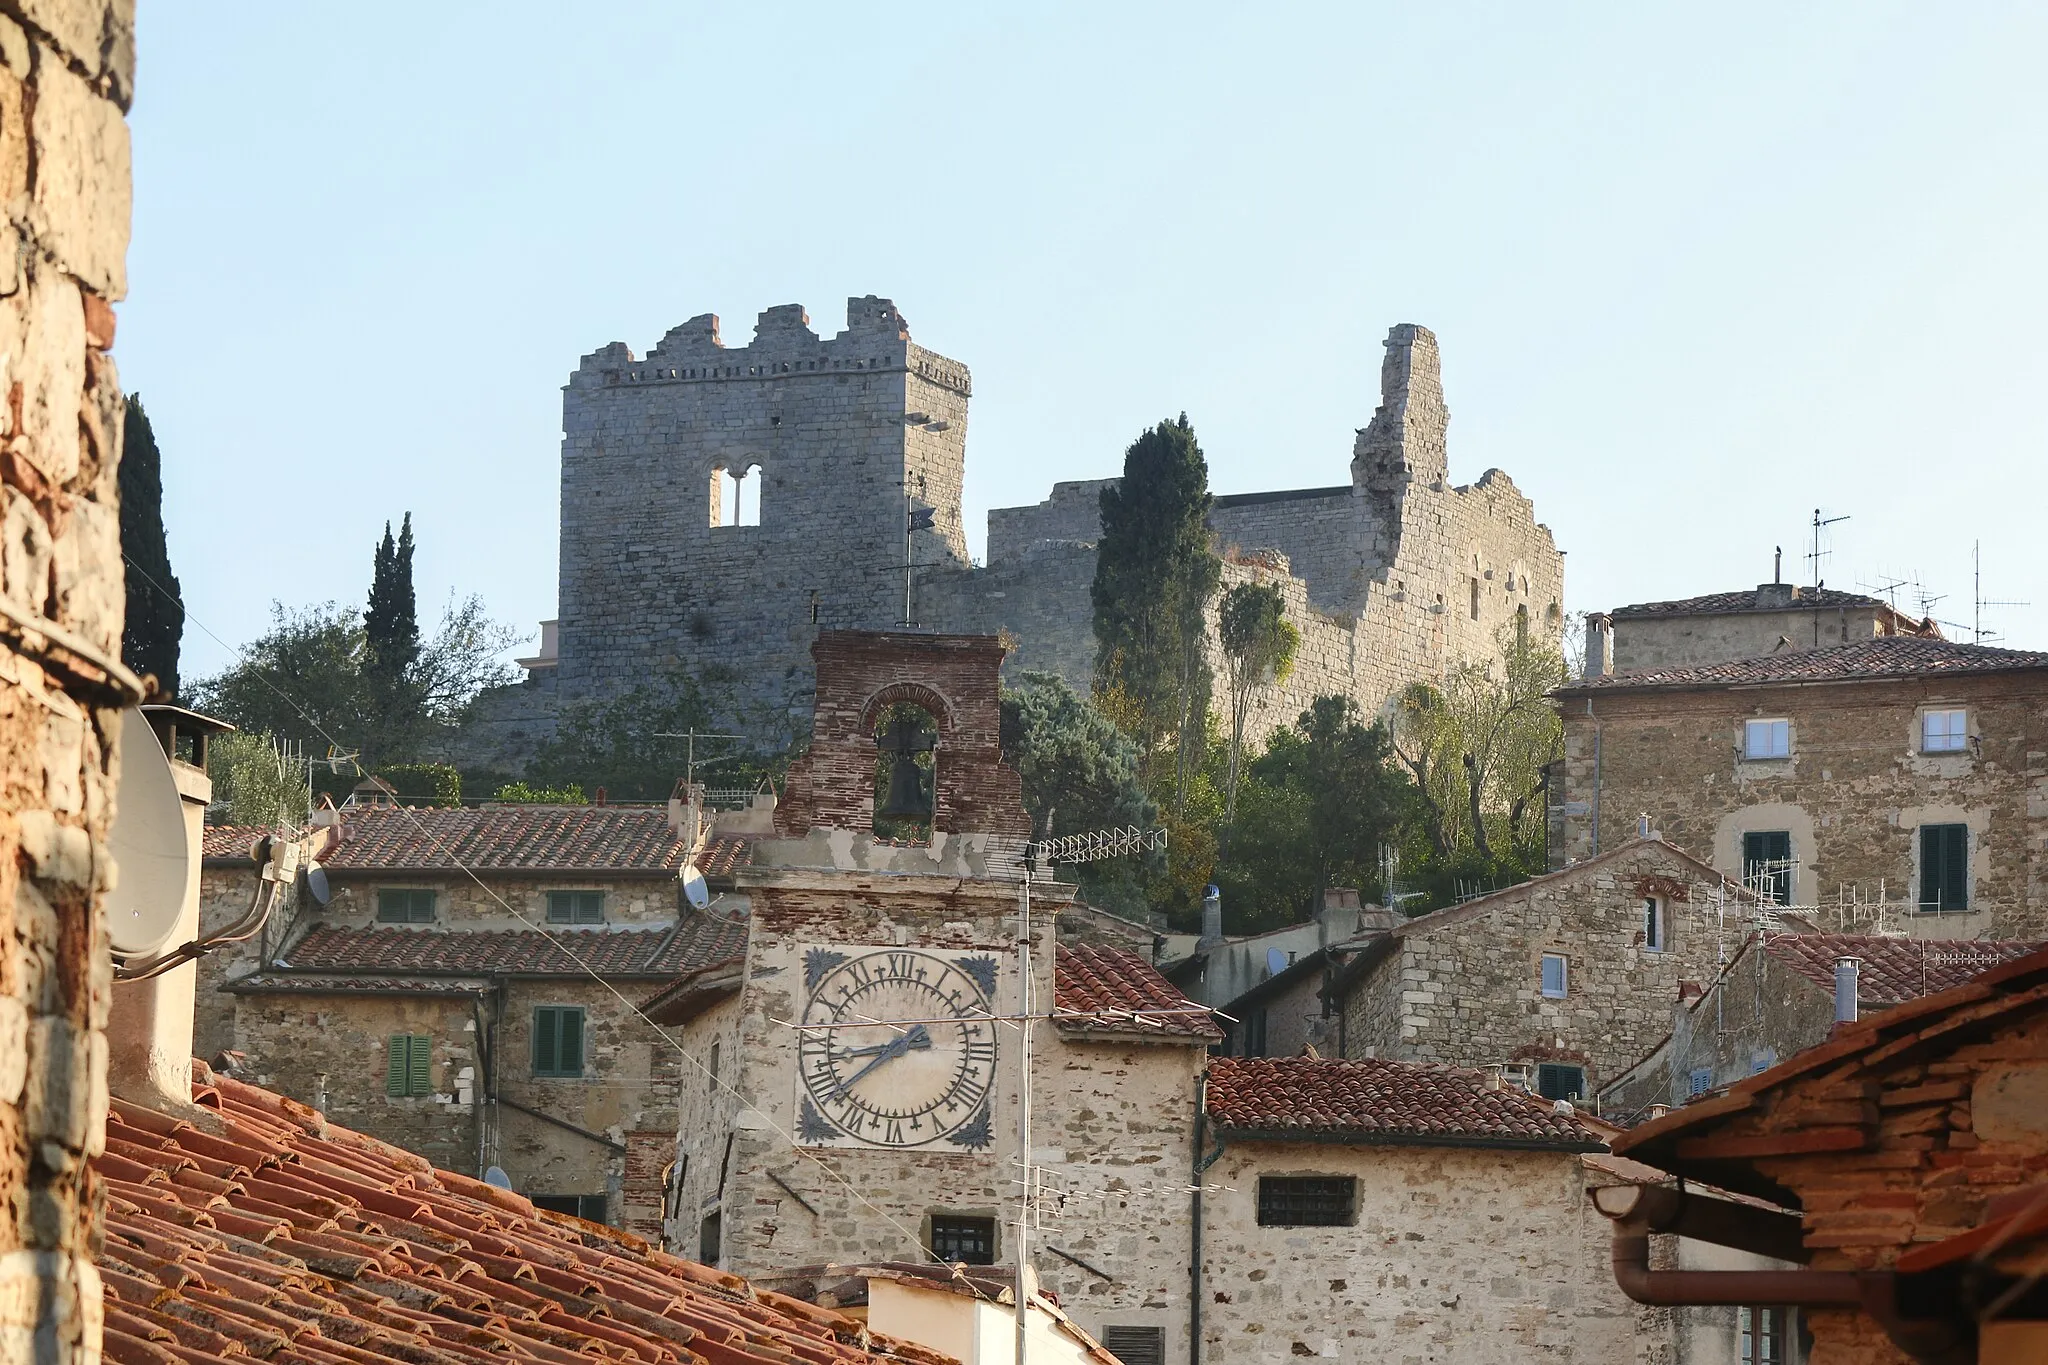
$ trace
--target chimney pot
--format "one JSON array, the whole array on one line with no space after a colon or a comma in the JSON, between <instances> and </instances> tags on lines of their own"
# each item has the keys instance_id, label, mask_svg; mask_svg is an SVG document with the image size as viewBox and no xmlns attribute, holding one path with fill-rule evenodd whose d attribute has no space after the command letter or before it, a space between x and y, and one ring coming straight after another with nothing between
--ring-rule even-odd
<instances>
[{"instance_id":1,"label":"chimney pot","mask_svg":"<svg viewBox=\"0 0 2048 1365\"><path fill-rule=\"evenodd\" d=\"M1212 884L1206 887L1202 907L1202 926L1200 943L1204 946L1220 943L1223 937L1222 912L1220 889Z\"/></svg>"},{"instance_id":2,"label":"chimney pot","mask_svg":"<svg viewBox=\"0 0 2048 1365\"><path fill-rule=\"evenodd\" d=\"M1857 957L1845 955L1836 959L1834 967L1835 1019L1836 1024L1856 1022L1858 1018L1858 989L1860 961Z\"/></svg>"},{"instance_id":3,"label":"chimney pot","mask_svg":"<svg viewBox=\"0 0 2048 1365\"><path fill-rule=\"evenodd\" d=\"M1611 617L1603 613L1592 613L1586 620L1584 677L1590 679L1608 676L1613 670L1613 630Z\"/></svg>"}]
</instances>

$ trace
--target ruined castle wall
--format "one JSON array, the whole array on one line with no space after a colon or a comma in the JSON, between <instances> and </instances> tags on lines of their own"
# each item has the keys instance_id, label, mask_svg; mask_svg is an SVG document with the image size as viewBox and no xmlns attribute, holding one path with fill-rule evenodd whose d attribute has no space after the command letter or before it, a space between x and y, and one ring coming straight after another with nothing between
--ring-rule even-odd
<instances>
[{"instance_id":1,"label":"ruined castle wall","mask_svg":"<svg viewBox=\"0 0 2048 1365\"><path fill-rule=\"evenodd\" d=\"M954 633L1010 634L1016 645L1005 661L1004 674L1012 679L1021 671L1050 671L1085 694L1093 675L1096 654L1091 591L1097 558L1093 541L1051 540L1033 542L1015 557L991 563L990 567L932 573L917 584L916 611L924 625Z\"/></svg>"},{"instance_id":2,"label":"ruined castle wall","mask_svg":"<svg viewBox=\"0 0 2048 1365\"><path fill-rule=\"evenodd\" d=\"M14 620L0 625L0 861L0 1122L0 1305L0 1358L78 1365L100 1359L101 1288L90 1259L98 1224L84 1162L103 1147L108 1096L106 1023L112 982L101 892L112 874L106 846L120 694L94 659L117 660L122 648L123 569L119 551L117 477L124 404L113 360L114 303L123 297L130 214L130 145L124 118L134 87L133 6L118 0L46 0L8 7L0 22L0 379L0 521L0 588ZM84 645L82 650L19 623L47 619Z\"/></svg>"},{"instance_id":3,"label":"ruined castle wall","mask_svg":"<svg viewBox=\"0 0 2048 1365\"><path fill-rule=\"evenodd\" d=\"M801 709L810 674L809 645L819 627L887 627L901 619L906 494L935 509L935 526L913 538L915 562L966 565L959 508L970 379L965 367L911 344L904 322L888 300L850 299L846 331L820 339L794 304L762 313L752 345L724 347L710 314L676 327L643 359L618 342L586 356L565 390L560 581L561 655L557 684L565 704L618 693L670 668L713 662L739 671L754 702ZM721 470L743 472L741 507L759 509L759 525L712 525L722 511L714 477Z\"/></svg>"},{"instance_id":4,"label":"ruined castle wall","mask_svg":"<svg viewBox=\"0 0 2048 1365\"><path fill-rule=\"evenodd\" d=\"M1209 520L1226 559L1235 551L1277 550L1287 556L1292 572L1307 583L1309 601L1321 611L1342 615L1354 613L1363 592L1364 550L1374 514L1353 486L1218 497Z\"/></svg>"},{"instance_id":5,"label":"ruined castle wall","mask_svg":"<svg viewBox=\"0 0 2048 1365\"><path fill-rule=\"evenodd\" d=\"M991 508L987 515L987 561L991 567L1018 559L1040 542L1078 542L1092 545L1101 538L1100 499L1101 491L1120 481L1115 478L1057 482L1044 502L1012 508Z\"/></svg>"}]
</instances>

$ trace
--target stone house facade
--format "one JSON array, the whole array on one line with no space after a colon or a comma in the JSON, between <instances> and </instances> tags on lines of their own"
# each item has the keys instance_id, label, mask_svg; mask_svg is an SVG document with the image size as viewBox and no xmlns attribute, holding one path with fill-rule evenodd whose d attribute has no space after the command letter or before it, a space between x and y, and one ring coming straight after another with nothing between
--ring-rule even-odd
<instances>
[{"instance_id":1,"label":"stone house facade","mask_svg":"<svg viewBox=\"0 0 2048 1365\"><path fill-rule=\"evenodd\" d=\"M1475 1071L1384 1060L1217 1058L1207 1074L1200 1272L1196 1292L1204 1361L1280 1365L1300 1358L1405 1361L1423 1365L1516 1365L1535 1359L1662 1362L1674 1359L1675 1323L1630 1303L1613 1284L1604 1227L1588 1203L1588 1189L1613 1179L1585 1160L1604 1149L1603 1135L1578 1116Z\"/></svg>"},{"instance_id":2,"label":"stone house facade","mask_svg":"<svg viewBox=\"0 0 2048 1365\"><path fill-rule=\"evenodd\" d=\"M1601 1085L1600 1112L1627 1125L1654 1111L1653 1106L1674 1107L1722 1089L1830 1039L1837 1024L1838 964L1851 961L1857 1017L1892 1008L1959 985L1987 970L2040 949L2040 942L1985 940L1961 941L1781 930L1760 925L1744 936L1717 974L1702 983L1682 983L1667 1036L1631 1068Z\"/></svg>"},{"instance_id":3,"label":"stone house facade","mask_svg":"<svg viewBox=\"0 0 2048 1365\"><path fill-rule=\"evenodd\" d=\"M1032 1028L1033 1157L1045 1170L1048 1228L1037 1234L1035 1271L1085 1331L1155 1332L1163 1350L1184 1359L1188 1237L1186 1186L1198 1071L1218 1028L1135 953L1108 945L1057 945L1055 924L1072 888L1039 880L1032 895L1028 990L1018 946L1025 828L1018 781L993 744L1001 651L991 639L847 631L823 635L815 650L819 694L813 742L776 809L776 837L759 839L733 877L745 933L727 956L679 975L644 1006L678 1043L685 1064L667 1228L671 1248L742 1273L789 1274L807 1267L950 1259L1014 1265L1022 1011L1041 1017ZM940 736L932 839L909 845L873 837L875 724L884 710L908 699L928 710Z\"/></svg>"},{"instance_id":4,"label":"stone house facade","mask_svg":"<svg viewBox=\"0 0 2048 1365\"><path fill-rule=\"evenodd\" d=\"M1388 933L1365 938L1329 988L1339 1019L1341 1056L1476 1067L1505 1066L1554 1098L1570 1095L1590 1100L1606 1082L1635 1064L1669 1028L1669 1002L1678 998L1681 982L1711 979L1722 953L1741 938L1745 897L1720 874L1660 838L1636 838L1567 869L1398 924Z\"/></svg>"},{"instance_id":5,"label":"stone house facade","mask_svg":"<svg viewBox=\"0 0 2048 1365\"><path fill-rule=\"evenodd\" d=\"M0 14L0 353L6 356L7 403L0 403L0 643L0 904L7 916L0 1007L0 1115L10 1137L0 1155L0 1183L9 1193L0 1223L0 1347L6 1359L87 1365L101 1358L100 1282L91 1260L101 1236L97 1190L85 1163L103 1147L107 1097L110 965L103 893L110 875L107 841L121 708L142 700L143 684L121 665L124 573L119 543L118 480L124 401L113 357L116 303L125 296L131 193L128 111L135 78L133 5L102 0L51 0Z\"/></svg>"},{"instance_id":6,"label":"stone house facade","mask_svg":"<svg viewBox=\"0 0 2048 1365\"><path fill-rule=\"evenodd\" d=\"M1787 1223L1802 1267L1767 1286L1779 1301L1799 1304L1813 1339L1812 1365L1893 1365L1957 1361L2020 1365L2048 1353L2048 1292L2040 1287L2048 1242L2048 950L2003 963L1961 984L1846 1025L1832 1040L1618 1137L1616 1152L1690 1182L1704 1182L1798 1212L1797 1219L1751 1214L1724 1221L1717 1234L1733 1239L1755 1231L1760 1221ZM1754 1303L1760 1286L1747 1277L1708 1275L1677 1286L1643 1252L1657 1213L1601 1200L1600 1208L1614 1218L1614 1274L1635 1298L1654 1302L1681 1290L1690 1302Z\"/></svg>"},{"instance_id":7,"label":"stone house facade","mask_svg":"<svg viewBox=\"0 0 2048 1365\"><path fill-rule=\"evenodd\" d=\"M1771 582L1751 590L1708 594L1686 599L1635 604L1618 608L1600 618L1611 628L1611 669L1620 671L1714 663L1896 636L1941 639L1940 627L1930 618L1906 615L1881 598L1817 586Z\"/></svg>"},{"instance_id":8,"label":"stone house facade","mask_svg":"<svg viewBox=\"0 0 2048 1365\"><path fill-rule=\"evenodd\" d=\"M765 732L800 716L814 680L809 650L822 631L921 625L947 632L1006 633L1017 642L1010 668L1053 670L1084 690L1094 666L1091 595L1103 480L1059 484L1041 505L990 511L987 565L969 562L961 501L971 377L965 366L918 346L891 300L850 298L844 331L821 338L796 304L764 311L748 346L727 346L710 314L673 328L644 358L617 342L585 356L564 390L560 611L523 684L494 694L458 744L463 760L509 767L550 735L564 709L607 698L709 656L736 674L744 700L732 722ZM1438 678L1457 660L1496 658L1501 635L1519 628L1554 644L1563 630L1563 558L1530 502L1499 469L1451 484L1437 341L1427 329L1403 323L1386 340L1378 411L1356 435L1345 485L1219 496L1211 517L1226 587L1256 580L1278 585L1303 639L1292 678L1258 698L1252 735L1289 723L1318 694L1352 695L1369 714L1406 682ZM750 514L733 524L725 476L733 473Z\"/></svg>"},{"instance_id":9,"label":"stone house facade","mask_svg":"<svg viewBox=\"0 0 2048 1365\"><path fill-rule=\"evenodd\" d=\"M689 807L528 807L465 809L346 808L336 813L321 858L332 892L324 906L302 895L293 917L273 927L267 948L209 964L199 1034L225 1051L236 1071L454 1170L506 1169L520 1193L582 1216L658 1235L681 1080L667 1044L635 1011L636 1001L682 971L725 955L742 934L724 906L698 912L683 902L677 876L692 854L715 888L728 886L732 866L746 857L745 841L715 840L696 847L683 831ZM226 851L206 869L214 914L231 912L250 873Z\"/></svg>"},{"instance_id":10,"label":"stone house facade","mask_svg":"<svg viewBox=\"0 0 2048 1365\"><path fill-rule=\"evenodd\" d=\"M1770 898L1804 907L1821 927L1850 933L1891 927L1928 937L2024 939L2048 934L2048 655L1902 635L1740 661L1671 667L1585 678L1555 692L1565 732L1560 778L1558 857L1584 860L1626 838L1642 820L1730 877L1757 882Z\"/></svg>"}]
</instances>

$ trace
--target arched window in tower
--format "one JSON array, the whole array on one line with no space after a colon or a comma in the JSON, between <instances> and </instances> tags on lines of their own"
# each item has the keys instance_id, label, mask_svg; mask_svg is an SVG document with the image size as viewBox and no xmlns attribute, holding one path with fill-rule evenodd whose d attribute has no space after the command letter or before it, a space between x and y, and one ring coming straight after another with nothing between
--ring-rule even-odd
<instances>
[{"instance_id":1,"label":"arched window in tower","mask_svg":"<svg viewBox=\"0 0 2048 1365\"><path fill-rule=\"evenodd\" d=\"M1518 604L1516 608L1516 616L1515 620L1517 644L1518 648L1527 649L1529 642L1529 612L1526 604Z\"/></svg>"},{"instance_id":2,"label":"arched window in tower","mask_svg":"<svg viewBox=\"0 0 2048 1365\"><path fill-rule=\"evenodd\" d=\"M873 832L879 837L921 842L930 838L935 807L938 728L930 712L914 703L904 702L889 706L882 712L874 734L877 747Z\"/></svg>"},{"instance_id":3,"label":"arched window in tower","mask_svg":"<svg viewBox=\"0 0 2048 1365\"><path fill-rule=\"evenodd\" d=\"M709 489L709 525L713 527L758 526L761 519L762 465L749 461L734 468L721 464L713 469Z\"/></svg>"}]
</instances>

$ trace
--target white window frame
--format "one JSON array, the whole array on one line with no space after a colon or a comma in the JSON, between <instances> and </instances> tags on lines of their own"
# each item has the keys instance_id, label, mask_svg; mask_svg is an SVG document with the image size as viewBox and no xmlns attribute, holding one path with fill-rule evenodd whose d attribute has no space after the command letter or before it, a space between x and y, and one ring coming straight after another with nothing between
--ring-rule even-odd
<instances>
[{"instance_id":1,"label":"white window frame","mask_svg":"<svg viewBox=\"0 0 2048 1365\"><path fill-rule=\"evenodd\" d=\"M1645 951L1661 953L1668 950L1669 926L1665 900L1656 896L1645 896L1644 902Z\"/></svg>"},{"instance_id":2,"label":"white window frame","mask_svg":"<svg viewBox=\"0 0 2048 1365\"><path fill-rule=\"evenodd\" d=\"M1920 752L1930 754L1966 752L1969 746L1968 723L1968 712L1966 708L1928 708L1921 713L1920 738ZM1941 724L1938 733L1936 727L1937 720Z\"/></svg>"},{"instance_id":3,"label":"white window frame","mask_svg":"<svg viewBox=\"0 0 2048 1365\"><path fill-rule=\"evenodd\" d=\"M1544 952L1541 956L1539 967L1539 990L1544 999L1569 999L1569 959L1565 954ZM1554 990L1548 985L1548 964L1554 960L1558 965L1558 987Z\"/></svg>"},{"instance_id":4,"label":"white window frame","mask_svg":"<svg viewBox=\"0 0 2048 1365\"><path fill-rule=\"evenodd\" d=\"M1742 751L1746 761L1770 761L1789 758L1791 750L1790 723L1788 717L1745 719ZM1764 736L1762 743L1758 743L1758 735Z\"/></svg>"}]
</instances>

